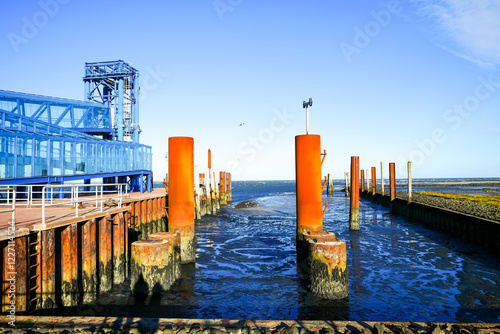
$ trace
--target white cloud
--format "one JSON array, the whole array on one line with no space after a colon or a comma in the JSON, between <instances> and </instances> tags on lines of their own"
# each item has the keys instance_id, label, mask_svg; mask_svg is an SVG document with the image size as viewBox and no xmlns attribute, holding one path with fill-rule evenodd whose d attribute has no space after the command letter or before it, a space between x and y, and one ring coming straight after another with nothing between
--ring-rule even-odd
<instances>
[{"instance_id":1,"label":"white cloud","mask_svg":"<svg viewBox=\"0 0 500 334\"><path fill-rule=\"evenodd\" d=\"M439 42L445 49L463 58L474 62L481 65L500 64L500 0L413 0L412 2L417 5L423 15L432 18L437 26L440 37Z\"/></svg>"}]
</instances>

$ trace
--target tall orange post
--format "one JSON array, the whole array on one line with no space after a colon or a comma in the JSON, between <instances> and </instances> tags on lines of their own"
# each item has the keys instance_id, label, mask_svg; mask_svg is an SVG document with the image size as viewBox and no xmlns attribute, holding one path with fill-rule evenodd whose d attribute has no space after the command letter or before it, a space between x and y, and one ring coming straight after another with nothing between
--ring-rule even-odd
<instances>
[{"instance_id":1,"label":"tall orange post","mask_svg":"<svg viewBox=\"0 0 500 334\"><path fill-rule=\"evenodd\" d=\"M396 197L396 189L395 170L395 163L389 163L390 190L390 200L393 201Z\"/></svg>"},{"instance_id":2,"label":"tall orange post","mask_svg":"<svg viewBox=\"0 0 500 334\"><path fill-rule=\"evenodd\" d=\"M362 192L365 191L365 174L363 168L361 171L361 190Z\"/></svg>"},{"instance_id":3,"label":"tall orange post","mask_svg":"<svg viewBox=\"0 0 500 334\"><path fill-rule=\"evenodd\" d=\"M297 239L302 240L303 233L313 231L321 231L323 227L322 198L321 169L321 160L320 135L313 135L307 134L305 135L299 135L295 137L296 169L296 199L297 221Z\"/></svg>"},{"instance_id":4,"label":"tall orange post","mask_svg":"<svg viewBox=\"0 0 500 334\"><path fill-rule=\"evenodd\" d=\"M353 156L351 159L351 187L350 210L350 230L359 230L359 179L359 157Z\"/></svg>"},{"instance_id":5,"label":"tall orange post","mask_svg":"<svg viewBox=\"0 0 500 334\"><path fill-rule=\"evenodd\" d=\"M190 137L169 137L169 199L169 231L179 233L181 237L181 259L182 263L189 263L195 261L194 218L194 154L194 140Z\"/></svg>"},{"instance_id":6,"label":"tall orange post","mask_svg":"<svg viewBox=\"0 0 500 334\"><path fill-rule=\"evenodd\" d=\"M211 151L209 148L208 153L208 169L211 169Z\"/></svg>"},{"instance_id":7,"label":"tall orange post","mask_svg":"<svg viewBox=\"0 0 500 334\"><path fill-rule=\"evenodd\" d=\"M372 185L372 195L375 195L376 191L376 168L374 167L371 168Z\"/></svg>"}]
</instances>

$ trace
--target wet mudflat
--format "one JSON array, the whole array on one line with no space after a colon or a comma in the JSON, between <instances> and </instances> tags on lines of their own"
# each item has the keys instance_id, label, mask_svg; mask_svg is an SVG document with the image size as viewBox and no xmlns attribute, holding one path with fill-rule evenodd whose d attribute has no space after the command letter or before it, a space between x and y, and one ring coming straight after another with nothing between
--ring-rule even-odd
<instances>
[{"instance_id":1,"label":"wet mudflat","mask_svg":"<svg viewBox=\"0 0 500 334\"><path fill-rule=\"evenodd\" d=\"M196 224L196 264L183 265L183 276L168 292L141 300L132 296L126 284L117 288L111 293L101 296L95 305L83 306L70 312L82 315L92 315L185 318L252 319L311 319L393 321L500 322L500 262L497 256L478 247L430 230L388 213L387 209L362 200L360 207L360 231L348 231L349 199L341 194L328 198L329 210L325 216L324 228L337 234L337 238L347 241L348 266L350 273L350 296L342 300L332 301L320 300L308 293L302 276L297 266L295 246L295 195L282 189L266 196L254 197L255 205L224 209L216 216L206 216Z\"/></svg>"}]
</instances>

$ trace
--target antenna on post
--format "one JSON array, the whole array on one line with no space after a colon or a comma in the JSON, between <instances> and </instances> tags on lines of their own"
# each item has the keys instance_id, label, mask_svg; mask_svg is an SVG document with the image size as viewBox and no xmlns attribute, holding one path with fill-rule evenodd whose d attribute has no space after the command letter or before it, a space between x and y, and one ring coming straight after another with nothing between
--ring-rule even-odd
<instances>
[{"instance_id":1,"label":"antenna on post","mask_svg":"<svg viewBox=\"0 0 500 334\"><path fill-rule=\"evenodd\" d=\"M313 102L311 97L308 102L304 101L303 102L303 108L306 108L306 134L309 134L309 114L308 110L311 105L312 107Z\"/></svg>"}]
</instances>

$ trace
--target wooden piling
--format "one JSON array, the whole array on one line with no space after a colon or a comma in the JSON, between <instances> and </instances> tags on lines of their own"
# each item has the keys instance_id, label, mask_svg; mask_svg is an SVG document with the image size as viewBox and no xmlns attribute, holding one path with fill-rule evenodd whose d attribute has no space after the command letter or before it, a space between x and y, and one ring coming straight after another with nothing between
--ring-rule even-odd
<instances>
[{"instance_id":1,"label":"wooden piling","mask_svg":"<svg viewBox=\"0 0 500 334\"><path fill-rule=\"evenodd\" d=\"M365 178L364 173L365 175L364 171L365 172L362 168L361 170L361 190L362 192L365 191Z\"/></svg>"},{"instance_id":2,"label":"wooden piling","mask_svg":"<svg viewBox=\"0 0 500 334\"><path fill-rule=\"evenodd\" d=\"M383 162L380 162L381 168L381 194L384 195L384 182L383 167Z\"/></svg>"},{"instance_id":3,"label":"wooden piling","mask_svg":"<svg viewBox=\"0 0 500 334\"><path fill-rule=\"evenodd\" d=\"M345 172L345 197L348 197L349 195L349 173L347 172Z\"/></svg>"},{"instance_id":4,"label":"wooden piling","mask_svg":"<svg viewBox=\"0 0 500 334\"><path fill-rule=\"evenodd\" d=\"M410 161L408 161L408 203L411 203L412 199L412 162Z\"/></svg>"}]
</instances>

